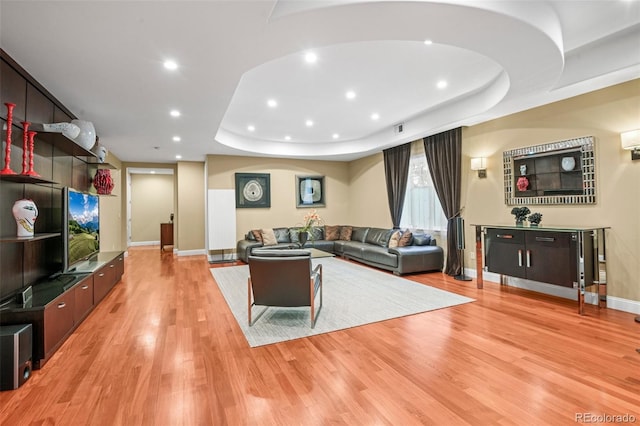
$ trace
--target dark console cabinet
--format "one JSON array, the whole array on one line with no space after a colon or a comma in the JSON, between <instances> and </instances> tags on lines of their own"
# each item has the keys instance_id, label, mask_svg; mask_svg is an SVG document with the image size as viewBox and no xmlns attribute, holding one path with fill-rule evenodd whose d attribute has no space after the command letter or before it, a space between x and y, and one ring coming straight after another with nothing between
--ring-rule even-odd
<instances>
[{"instance_id":1,"label":"dark console cabinet","mask_svg":"<svg viewBox=\"0 0 640 426\"><path fill-rule=\"evenodd\" d=\"M124 252L108 252L99 254L96 258L78 265L73 274L65 274L41 282L33 286L33 299L29 306L18 305L15 301L0 310L0 325L25 324L31 323L33 327L33 364L36 369L40 368L55 352L98 304L120 280L124 272Z\"/></svg>"},{"instance_id":2,"label":"dark console cabinet","mask_svg":"<svg viewBox=\"0 0 640 426\"><path fill-rule=\"evenodd\" d=\"M74 311L75 299L73 291L67 291L46 305L43 312L42 319L43 334L44 340L43 350L38 359L48 359L62 343L74 327ZM36 348L40 349L42 342L37 342Z\"/></svg>"},{"instance_id":3,"label":"dark console cabinet","mask_svg":"<svg viewBox=\"0 0 640 426\"><path fill-rule=\"evenodd\" d=\"M491 272L574 288L578 287L578 269L569 265L576 265L578 233L560 232L528 231L488 228L485 235L486 259L486 269ZM589 257L585 266L585 279L589 282L593 281L593 259ZM592 241L588 239L585 243L585 250L592 251Z\"/></svg>"},{"instance_id":4,"label":"dark console cabinet","mask_svg":"<svg viewBox=\"0 0 640 426\"><path fill-rule=\"evenodd\" d=\"M478 287L482 288L483 270L499 274L503 282L502 276L514 277L576 289L578 290L579 312L583 313L585 290L594 287L599 306L606 307L606 265L604 228L519 227L518 226L475 225L478 260ZM482 265L482 254L484 258L484 269ZM484 246L482 242L484 235Z\"/></svg>"}]
</instances>

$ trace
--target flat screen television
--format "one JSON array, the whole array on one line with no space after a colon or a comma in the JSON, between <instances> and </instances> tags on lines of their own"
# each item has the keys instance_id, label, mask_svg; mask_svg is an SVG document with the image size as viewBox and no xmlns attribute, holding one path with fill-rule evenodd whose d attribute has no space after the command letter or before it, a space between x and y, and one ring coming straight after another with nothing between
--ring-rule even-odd
<instances>
[{"instance_id":1,"label":"flat screen television","mask_svg":"<svg viewBox=\"0 0 640 426\"><path fill-rule=\"evenodd\" d=\"M99 252L100 244L99 234L100 230L99 199L98 195L82 192L69 188L65 188L64 195L65 206L64 207L66 227L65 231L64 268L65 272L70 272L74 270L74 265L81 261L88 260Z\"/></svg>"}]
</instances>

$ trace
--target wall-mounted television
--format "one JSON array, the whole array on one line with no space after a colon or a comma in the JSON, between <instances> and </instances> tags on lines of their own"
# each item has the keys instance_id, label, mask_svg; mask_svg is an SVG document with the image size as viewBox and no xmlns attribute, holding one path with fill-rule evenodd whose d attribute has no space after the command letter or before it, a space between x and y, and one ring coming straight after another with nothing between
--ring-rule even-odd
<instances>
[{"instance_id":1,"label":"wall-mounted television","mask_svg":"<svg viewBox=\"0 0 640 426\"><path fill-rule=\"evenodd\" d=\"M64 208L65 216L65 239L64 237L65 248L63 252L64 256L64 272L70 272L74 270L74 265L82 261L90 259L99 252L100 244L99 234L100 230L99 199L98 195L82 192L66 187L63 196L65 204Z\"/></svg>"}]
</instances>

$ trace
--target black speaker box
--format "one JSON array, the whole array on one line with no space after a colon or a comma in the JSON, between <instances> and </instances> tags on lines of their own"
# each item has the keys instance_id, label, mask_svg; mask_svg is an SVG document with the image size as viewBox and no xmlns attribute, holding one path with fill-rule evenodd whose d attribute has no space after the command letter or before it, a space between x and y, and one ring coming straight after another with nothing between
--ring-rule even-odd
<instances>
[{"instance_id":1,"label":"black speaker box","mask_svg":"<svg viewBox=\"0 0 640 426\"><path fill-rule=\"evenodd\" d=\"M456 241L457 249L462 250L466 249L465 248L465 242L464 223L464 219L461 217L456 217Z\"/></svg>"},{"instance_id":2,"label":"black speaker box","mask_svg":"<svg viewBox=\"0 0 640 426\"><path fill-rule=\"evenodd\" d=\"M32 324L24 325L12 325L0 326L0 390L12 390L18 388L30 378L32 370Z\"/></svg>"}]
</instances>

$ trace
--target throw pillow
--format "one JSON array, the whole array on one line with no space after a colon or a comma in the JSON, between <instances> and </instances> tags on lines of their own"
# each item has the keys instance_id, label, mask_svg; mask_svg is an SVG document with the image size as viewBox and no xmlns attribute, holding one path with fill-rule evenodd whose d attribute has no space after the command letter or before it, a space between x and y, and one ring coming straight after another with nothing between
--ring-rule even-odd
<instances>
[{"instance_id":1,"label":"throw pillow","mask_svg":"<svg viewBox=\"0 0 640 426\"><path fill-rule=\"evenodd\" d=\"M262 237L261 230L256 229L249 232L253 235L253 236L255 240L259 242L263 242Z\"/></svg>"},{"instance_id":2,"label":"throw pillow","mask_svg":"<svg viewBox=\"0 0 640 426\"><path fill-rule=\"evenodd\" d=\"M325 239L329 241L331 241L338 240L340 236L340 226L332 226L326 225L325 228Z\"/></svg>"},{"instance_id":3,"label":"throw pillow","mask_svg":"<svg viewBox=\"0 0 640 426\"><path fill-rule=\"evenodd\" d=\"M341 226L340 231L339 240L350 241L351 239L352 231L352 227L350 226Z\"/></svg>"},{"instance_id":4,"label":"throw pillow","mask_svg":"<svg viewBox=\"0 0 640 426\"><path fill-rule=\"evenodd\" d=\"M412 245L413 235L410 231L406 230L408 231L403 232L398 242L398 247L402 247Z\"/></svg>"},{"instance_id":5,"label":"throw pillow","mask_svg":"<svg viewBox=\"0 0 640 426\"><path fill-rule=\"evenodd\" d=\"M261 231L262 241L264 246L277 245L278 243L274 232L273 229L262 229Z\"/></svg>"},{"instance_id":6,"label":"throw pillow","mask_svg":"<svg viewBox=\"0 0 640 426\"><path fill-rule=\"evenodd\" d=\"M398 231L393 232L389 241L388 247L391 248L393 248L398 247L400 238L401 238L401 231L398 230Z\"/></svg>"},{"instance_id":7,"label":"throw pillow","mask_svg":"<svg viewBox=\"0 0 640 426\"><path fill-rule=\"evenodd\" d=\"M412 244L418 246L423 246L430 245L431 240L431 236L430 235L422 234L416 234L414 235L413 236L413 240Z\"/></svg>"}]
</instances>

